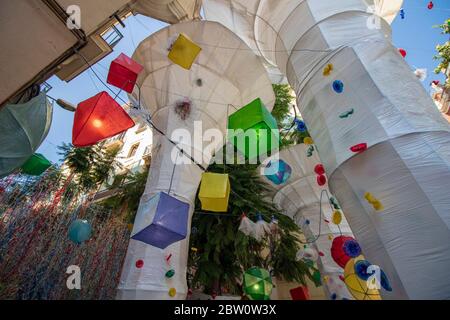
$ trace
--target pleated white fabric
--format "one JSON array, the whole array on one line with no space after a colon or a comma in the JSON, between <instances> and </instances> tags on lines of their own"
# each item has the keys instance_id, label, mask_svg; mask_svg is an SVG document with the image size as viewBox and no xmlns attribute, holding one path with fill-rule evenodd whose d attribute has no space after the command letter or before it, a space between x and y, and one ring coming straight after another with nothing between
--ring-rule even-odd
<instances>
[{"instance_id":1,"label":"pleated white fabric","mask_svg":"<svg viewBox=\"0 0 450 320\"><path fill-rule=\"evenodd\" d=\"M450 299L450 256L449 239L450 201L448 197L450 166L448 144L450 127L439 113L421 84L391 42L390 25L403 1L325 0L264 0L249 2L239 1L239 11L233 9L237 1L208 0L205 7L206 17L236 27L230 28L246 39L252 37L259 47L257 53L284 73L296 92L298 105L330 177L330 188L340 200L348 221L368 260L380 266L391 280L392 292L381 291L383 297L390 299ZM377 213L364 198L364 192L370 192L383 203L385 210ZM350 147L365 142L369 149L361 154L351 152ZM341 80L345 88L339 95L331 86L335 80ZM249 20L249 16L253 16L253 26L240 31L239 22ZM323 75L324 66L331 63L335 68L328 77ZM232 9L232 13L216 15L217 7ZM345 119L338 116L354 108L354 114ZM224 20L224 16L232 16L233 20Z\"/></svg>"}]
</instances>

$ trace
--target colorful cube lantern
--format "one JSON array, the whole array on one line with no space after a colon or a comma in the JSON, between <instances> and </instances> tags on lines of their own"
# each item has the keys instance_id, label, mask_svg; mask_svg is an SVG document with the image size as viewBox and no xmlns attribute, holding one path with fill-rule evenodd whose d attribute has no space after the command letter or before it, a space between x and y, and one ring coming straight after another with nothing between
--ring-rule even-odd
<instances>
[{"instance_id":1,"label":"colorful cube lantern","mask_svg":"<svg viewBox=\"0 0 450 320\"><path fill-rule=\"evenodd\" d=\"M30 157L22 166L21 168L22 172L23 173L34 176L38 176L45 172L52 164L41 154L37 153L36 153Z\"/></svg>"},{"instance_id":2,"label":"colorful cube lantern","mask_svg":"<svg viewBox=\"0 0 450 320\"><path fill-rule=\"evenodd\" d=\"M259 97L236 112L229 116L228 127L230 135L230 140L234 145L246 158L250 160L262 155L267 155L271 151L278 149L279 143L279 133L276 120L274 118L264 105Z\"/></svg>"},{"instance_id":3,"label":"colorful cube lantern","mask_svg":"<svg viewBox=\"0 0 450 320\"><path fill-rule=\"evenodd\" d=\"M93 145L102 140L109 138L125 131L135 125L134 121L130 117L120 105L106 92L102 92L80 103L75 112L72 136L72 144L77 147L83 147Z\"/></svg>"},{"instance_id":4,"label":"colorful cube lantern","mask_svg":"<svg viewBox=\"0 0 450 320\"><path fill-rule=\"evenodd\" d=\"M114 60L111 63L107 79L107 82L129 93L132 93L134 87L139 73L143 70L143 66L133 60L124 54L122 53Z\"/></svg>"},{"instance_id":5,"label":"colorful cube lantern","mask_svg":"<svg viewBox=\"0 0 450 320\"><path fill-rule=\"evenodd\" d=\"M145 209L136 218L131 238L159 248L164 249L170 245L186 238L189 212L189 204L181 201L163 192L154 195L145 205Z\"/></svg>"},{"instance_id":6,"label":"colorful cube lantern","mask_svg":"<svg viewBox=\"0 0 450 320\"><path fill-rule=\"evenodd\" d=\"M270 296L273 288L273 283L270 274L267 270L257 267L253 267L244 272L243 283L243 289L246 295L252 300L270 300Z\"/></svg>"},{"instance_id":7,"label":"colorful cube lantern","mask_svg":"<svg viewBox=\"0 0 450 320\"><path fill-rule=\"evenodd\" d=\"M264 175L272 182L276 185L280 185L284 183L288 180L291 175L292 171L291 167L284 161L280 159L280 160L273 161L269 161L264 171Z\"/></svg>"},{"instance_id":8,"label":"colorful cube lantern","mask_svg":"<svg viewBox=\"0 0 450 320\"><path fill-rule=\"evenodd\" d=\"M228 204L230 192L230 185L229 178L228 174L223 174L206 172L202 174L202 177L199 194L199 198L201 202L203 211L204 210L216 212L226 212L228 209Z\"/></svg>"},{"instance_id":9,"label":"colorful cube lantern","mask_svg":"<svg viewBox=\"0 0 450 320\"><path fill-rule=\"evenodd\" d=\"M308 288L305 286L299 286L301 287L294 288L290 290L290 295L291 293L292 300L310 300L310 296Z\"/></svg>"},{"instance_id":10,"label":"colorful cube lantern","mask_svg":"<svg viewBox=\"0 0 450 320\"><path fill-rule=\"evenodd\" d=\"M180 34L177 39L172 45L169 52L168 57L172 62L188 70L190 69L193 63L201 51L201 47L196 44L185 35L184 34Z\"/></svg>"}]
</instances>

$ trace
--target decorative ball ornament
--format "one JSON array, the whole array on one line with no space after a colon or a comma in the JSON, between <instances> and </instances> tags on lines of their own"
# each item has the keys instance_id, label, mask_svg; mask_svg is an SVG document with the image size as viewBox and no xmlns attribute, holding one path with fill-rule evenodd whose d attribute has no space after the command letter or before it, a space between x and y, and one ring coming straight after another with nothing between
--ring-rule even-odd
<instances>
[{"instance_id":1,"label":"decorative ball ornament","mask_svg":"<svg viewBox=\"0 0 450 320\"><path fill-rule=\"evenodd\" d=\"M92 228L88 221L87 220L78 219L74 221L73 221L69 227L69 239L73 242L77 244L80 244L90 239L92 232Z\"/></svg>"},{"instance_id":2,"label":"decorative ball ornament","mask_svg":"<svg viewBox=\"0 0 450 320\"><path fill-rule=\"evenodd\" d=\"M349 117L354 114L355 110L353 108L349 110L344 112L339 115L339 118L344 119L345 119Z\"/></svg>"},{"instance_id":3,"label":"decorative ball ornament","mask_svg":"<svg viewBox=\"0 0 450 320\"><path fill-rule=\"evenodd\" d=\"M167 271L165 275L166 278L172 278L175 274L175 270L173 269L171 269Z\"/></svg>"},{"instance_id":4,"label":"decorative ball ornament","mask_svg":"<svg viewBox=\"0 0 450 320\"><path fill-rule=\"evenodd\" d=\"M378 266L378 271L374 268L370 270L369 270L372 265L369 261L365 260L358 260L355 264L354 269L355 267L355 273L361 280L368 281L370 277L374 275L374 273L379 271L379 278L378 280L375 276L374 278L375 282L379 280L379 284L374 283L374 285L380 286L387 291L392 291L392 288L386 275L383 270L379 269L379 267Z\"/></svg>"},{"instance_id":5,"label":"decorative ball ornament","mask_svg":"<svg viewBox=\"0 0 450 320\"><path fill-rule=\"evenodd\" d=\"M269 161L264 171L264 176L265 174L266 178L276 185L280 185L283 184L290 178L292 171L291 167L284 161L280 159L281 160L273 161Z\"/></svg>"},{"instance_id":6,"label":"decorative ball ornament","mask_svg":"<svg viewBox=\"0 0 450 320\"><path fill-rule=\"evenodd\" d=\"M341 93L344 91L344 83L340 80L335 80L332 85L332 87L335 92L340 94Z\"/></svg>"},{"instance_id":7,"label":"decorative ball ornament","mask_svg":"<svg viewBox=\"0 0 450 320\"><path fill-rule=\"evenodd\" d=\"M347 241L351 240L356 242L357 241L353 238L349 236L345 236L341 235L342 236L335 237L332 242L331 251L331 255L334 261L342 268L344 268L346 264L352 257L344 250L344 246L346 242Z\"/></svg>"},{"instance_id":8,"label":"decorative ball ornament","mask_svg":"<svg viewBox=\"0 0 450 320\"><path fill-rule=\"evenodd\" d=\"M313 139L310 137L306 137L303 139L303 143L307 145L311 145L314 144Z\"/></svg>"},{"instance_id":9,"label":"decorative ball ornament","mask_svg":"<svg viewBox=\"0 0 450 320\"><path fill-rule=\"evenodd\" d=\"M318 175L323 175L325 172L325 170L322 164L317 164L314 169L314 172Z\"/></svg>"},{"instance_id":10,"label":"decorative ball ornament","mask_svg":"<svg viewBox=\"0 0 450 320\"><path fill-rule=\"evenodd\" d=\"M169 296L171 297L175 297L175 296L177 292L175 288L170 288L168 292Z\"/></svg>"},{"instance_id":11,"label":"decorative ball ornament","mask_svg":"<svg viewBox=\"0 0 450 320\"><path fill-rule=\"evenodd\" d=\"M335 210L332 215L332 222L337 225L339 225L342 221L342 215L340 211L339 210Z\"/></svg>"},{"instance_id":12,"label":"decorative ball ornament","mask_svg":"<svg viewBox=\"0 0 450 320\"><path fill-rule=\"evenodd\" d=\"M137 260L135 264L136 268L140 269L141 268L144 266L144 261L140 259L138 260Z\"/></svg>"},{"instance_id":13,"label":"decorative ball ornament","mask_svg":"<svg viewBox=\"0 0 450 320\"><path fill-rule=\"evenodd\" d=\"M324 186L326 184L327 180L325 176L326 175L318 175L317 178L317 184L320 186Z\"/></svg>"},{"instance_id":14,"label":"decorative ball ornament","mask_svg":"<svg viewBox=\"0 0 450 320\"><path fill-rule=\"evenodd\" d=\"M296 260L299 261L303 259L305 259L311 261L317 261L319 256L319 254L315 249L308 247L299 250L296 255Z\"/></svg>"},{"instance_id":15,"label":"decorative ball ornament","mask_svg":"<svg viewBox=\"0 0 450 320\"><path fill-rule=\"evenodd\" d=\"M367 150L368 146L367 147L367 143L361 143L356 145L355 145L351 147L350 148L351 151L355 153L361 153Z\"/></svg>"},{"instance_id":16,"label":"decorative ball ornament","mask_svg":"<svg viewBox=\"0 0 450 320\"><path fill-rule=\"evenodd\" d=\"M247 296L252 300L269 300L273 287L272 280L270 274L267 270L260 268L256 267L252 267L244 273L243 286L244 291Z\"/></svg>"},{"instance_id":17,"label":"decorative ball ornament","mask_svg":"<svg viewBox=\"0 0 450 320\"><path fill-rule=\"evenodd\" d=\"M343 244L343 250L345 253L347 255L352 258L355 258L361 255L362 251L360 246L358 242L354 239L347 239Z\"/></svg>"},{"instance_id":18,"label":"decorative ball ornament","mask_svg":"<svg viewBox=\"0 0 450 320\"><path fill-rule=\"evenodd\" d=\"M307 128L305 122L299 119L295 119L294 122L296 124L297 128L298 131L302 133L306 132L307 130Z\"/></svg>"},{"instance_id":19,"label":"decorative ball ornament","mask_svg":"<svg viewBox=\"0 0 450 320\"><path fill-rule=\"evenodd\" d=\"M382 300L378 290L368 287L369 282L360 278L355 270L355 264L359 261L364 260L363 256L358 256L360 257L350 259L345 266L344 271L344 281L346 285L348 290L356 300Z\"/></svg>"}]
</instances>

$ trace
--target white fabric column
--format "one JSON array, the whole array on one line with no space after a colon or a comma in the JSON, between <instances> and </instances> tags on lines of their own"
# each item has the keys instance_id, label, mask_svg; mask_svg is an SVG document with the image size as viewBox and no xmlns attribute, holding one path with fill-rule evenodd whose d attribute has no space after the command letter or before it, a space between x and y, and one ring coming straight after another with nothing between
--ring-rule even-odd
<instances>
[{"instance_id":1,"label":"white fabric column","mask_svg":"<svg viewBox=\"0 0 450 320\"><path fill-rule=\"evenodd\" d=\"M298 97L297 101L330 178L330 187L340 201L349 223L368 260L382 268L390 279L393 292L381 291L383 297L391 299L450 299L450 200L447 194L450 184L449 126L439 113L424 89L391 42L389 24L402 1L390 1L393 7L386 1L343 0L338 1L318 0L262 0L247 8L254 16L253 30L256 43L261 47L260 54L286 74ZM384 204L384 210L377 212L364 199L364 192L370 192ZM367 143L369 149L361 154L352 153L349 148L358 143ZM335 79L344 82L344 93L338 94L330 87ZM328 62L334 64L334 71L327 78L321 73ZM345 120L338 116L353 107L355 114ZM386 21L373 15L374 11L386 17ZM378 4L375 10L369 10L368 4Z\"/></svg>"},{"instance_id":2,"label":"white fabric column","mask_svg":"<svg viewBox=\"0 0 450 320\"><path fill-rule=\"evenodd\" d=\"M173 25L152 35L141 43L132 58L144 66L144 70L139 76L137 84L141 91L141 104L152 116L152 120L156 126L174 140L179 141L177 133L182 128L189 136L181 142L183 150L190 152L201 165L208 167L213 151L222 147L227 123L227 115L235 111L229 104L239 109L259 96L271 111L274 101L274 96L270 81L261 62L239 38L220 24L212 22L191 22ZM177 294L173 299L184 299L187 293L186 270L189 251L189 235L185 240L175 243L163 250L131 239L126 257L118 290L118 299L170 299L168 292L170 288L176 288ZM177 149L164 137L157 134L154 140L152 161L148 181L137 215L147 215L146 203L157 192L168 191L173 171L174 172L170 195L190 204L190 216L192 215L196 194L203 170L183 157L186 163L179 165L173 170ZM182 32L203 49L200 53L191 69L186 70L172 63L167 57L169 39L175 36ZM190 115L183 121L175 111L175 103L185 98L191 99L192 103ZM207 129L215 129L219 134L219 139L202 138ZM165 272L169 269L175 269L175 276L170 279L165 279ZM135 262L140 259L144 261L144 267L136 269ZM133 100L139 100L139 90L135 89L132 96ZM167 263L165 257L171 254L170 267Z\"/></svg>"},{"instance_id":3,"label":"white fabric column","mask_svg":"<svg viewBox=\"0 0 450 320\"><path fill-rule=\"evenodd\" d=\"M261 179L270 185L273 191L271 195L274 203L287 215L293 219L302 230L307 240L309 246L322 253L317 262L327 296L331 297L334 293L337 299L353 299L340 277L344 271L332 259L330 251L333 238L341 235L354 236L344 216L339 226L332 223L332 214L334 210L330 207L328 196L332 196L328 188L328 183L323 186L318 185L314 167L322 162L315 151L311 157L307 157L308 146L300 144L285 149L281 151L271 159L281 159L291 167L292 171L290 178L283 184L277 186L263 175ZM262 174L265 166L261 166ZM322 208L322 216L319 214ZM308 219L309 224L305 223Z\"/></svg>"}]
</instances>

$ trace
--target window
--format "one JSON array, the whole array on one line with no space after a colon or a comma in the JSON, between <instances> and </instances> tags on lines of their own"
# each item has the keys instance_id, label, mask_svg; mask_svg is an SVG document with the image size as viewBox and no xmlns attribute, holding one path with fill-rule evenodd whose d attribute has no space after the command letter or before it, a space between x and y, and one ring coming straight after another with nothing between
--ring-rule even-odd
<instances>
[{"instance_id":1,"label":"window","mask_svg":"<svg viewBox=\"0 0 450 320\"><path fill-rule=\"evenodd\" d=\"M128 157L129 158L135 156L136 153L139 146L139 143L135 143L137 144L132 145L129 152Z\"/></svg>"}]
</instances>

